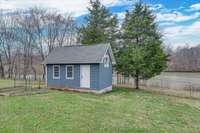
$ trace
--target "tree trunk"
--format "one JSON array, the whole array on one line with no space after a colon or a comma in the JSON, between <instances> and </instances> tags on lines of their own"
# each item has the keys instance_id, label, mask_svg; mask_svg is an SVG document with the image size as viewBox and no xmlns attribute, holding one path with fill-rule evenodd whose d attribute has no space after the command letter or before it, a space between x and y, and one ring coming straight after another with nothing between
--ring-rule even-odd
<instances>
[{"instance_id":1,"label":"tree trunk","mask_svg":"<svg viewBox=\"0 0 200 133\"><path fill-rule=\"evenodd\" d=\"M139 76L138 71L136 71L135 80L135 89L139 89Z\"/></svg>"},{"instance_id":2,"label":"tree trunk","mask_svg":"<svg viewBox=\"0 0 200 133\"><path fill-rule=\"evenodd\" d=\"M11 79L11 70L12 72L11 67L11 62L9 60L8 67L8 79Z\"/></svg>"},{"instance_id":3,"label":"tree trunk","mask_svg":"<svg viewBox=\"0 0 200 133\"><path fill-rule=\"evenodd\" d=\"M15 55L12 62L11 63L11 70L10 74L11 72L11 78L10 76L11 80L14 76L13 77L14 72L15 62L17 55L16 53Z\"/></svg>"},{"instance_id":4,"label":"tree trunk","mask_svg":"<svg viewBox=\"0 0 200 133\"><path fill-rule=\"evenodd\" d=\"M45 80L46 70L46 68L44 64L43 65L43 72L42 76L43 80Z\"/></svg>"},{"instance_id":5,"label":"tree trunk","mask_svg":"<svg viewBox=\"0 0 200 133\"><path fill-rule=\"evenodd\" d=\"M30 64L31 62L31 67L33 71L34 75L34 80L37 80L37 75L36 70L33 65L33 56L31 56L31 60Z\"/></svg>"},{"instance_id":6,"label":"tree trunk","mask_svg":"<svg viewBox=\"0 0 200 133\"><path fill-rule=\"evenodd\" d=\"M37 80L37 75L36 70L32 65L32 69L34 74L34 80Z\"/></svg>"},{"instance_id":7,"label":"tree trunk","mask_svg":"<svg viewBox=\"0 0 200 133\"><path fill-rule=\"evenodd\" d=\"M2 56L0 54L0 70L1 76L0 74L1 78L5 79L3 78L5 78L4 67L2 61Z\"/></svg>"}]
</instances>

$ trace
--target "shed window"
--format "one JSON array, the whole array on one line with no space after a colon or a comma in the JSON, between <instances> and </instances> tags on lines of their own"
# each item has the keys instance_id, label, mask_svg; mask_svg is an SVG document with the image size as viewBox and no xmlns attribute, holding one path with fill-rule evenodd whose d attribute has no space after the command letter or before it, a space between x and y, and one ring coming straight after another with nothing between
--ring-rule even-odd
<instances>
[{"instance_id":1,"label":"shed window","mask_svg":"<svg viewBox=\"0 0 200 133\"><path fill-rule=\"evenodd\" d=\"M67 65L66 68L66 79L73 79L74 77L74 66L72 65Z\"/></svg>"},{"instance_id":2,"label":"shed window","mask_svg":"<svg viewBox=\"0 0 200 133\"><path fill-rule=\"evenodd\" d=\"M55 79L59 79L60 77L60 66L58 65L54 65L53 68L53 78Z\"/></svg>"},{"instance_id":3,"label":"shed window","mask_svg":"<svg viewBox=\"0 0 200 133\"><path fill-rule=\"evenodd\" d=\"M109 67L109 56L107 54L104 58L103 63L104 63L104 67Z\"/></svg>"}]
</instances>

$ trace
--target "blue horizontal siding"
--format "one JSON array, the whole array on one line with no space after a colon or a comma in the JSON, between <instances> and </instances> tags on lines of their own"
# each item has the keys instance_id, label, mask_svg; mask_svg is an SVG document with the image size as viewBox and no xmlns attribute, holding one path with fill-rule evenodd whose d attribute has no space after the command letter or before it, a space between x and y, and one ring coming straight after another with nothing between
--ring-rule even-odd
<instances>
[{"instance_id":1,"label":"blue horizontal siding","mask_svg":"<svg viewBox=\"0 0 200 133\"><path fill-rule=\"evenodd\" d=\"M60 65L60 79L53 79L53 65L47 65L47 80L48 86L55 87L66 87L79 88L80 86L80 65L74 65L74 79L66 79L66 65Z\"/></svg>"},{"instance_id":2,"label":"blue horizontal siding","mask_svg":"<svg viewBox=\"0 0 200 133\"><path fill-rule=\"evenodd\" d=\"M90 88L93 89L100 90L108 87L112 85L112 64L111 61L109 67L104 67L104 65L103 63L95 64L84 64L86 65L90 65ZM60 79L53 79L53 65L47 65L47 83L48 87L61 87L80 88L80 64L75 64L74 67L74 79L66 79L66 66L65 64L61 64L60 67ZM110 54L108 53L107 53L108 55ZM71 64L66 64L69 65Z\"/></svg>"}]
</instances>

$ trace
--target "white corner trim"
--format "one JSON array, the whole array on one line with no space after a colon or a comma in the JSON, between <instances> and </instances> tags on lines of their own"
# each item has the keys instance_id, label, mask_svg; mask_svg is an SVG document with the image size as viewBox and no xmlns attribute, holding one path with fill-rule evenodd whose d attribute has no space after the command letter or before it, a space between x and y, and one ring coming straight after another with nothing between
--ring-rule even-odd
<instances>
[{"instance_id":1,"label":"white corner trim","mask_svg":"<svg viewBox=\"0 0 200 133\"><path fill-rule=\"evenodd\" d=\"M108 54L107 53L104 57L103 62L103 64L105 68L109 68L110 62L110 58ZM104 61L107 57L107 62L104 62Z\"/></svg>"},{"instance_id":2,"label":"white corner trim","mask_svg":"<svg viewBox=\"0 0 200 133\"><path fill-rule=\"evenodd\" d=\"M109 51L109 47L108 47L105 52L102 58L101 57L101 62L102 64L105 57L106 56L108 51Z\"/></svg>"},{"instance_id":3,"label":"white corner trim","mask_svg":"<svg viewBox=\"0 0 200 133\"><path fill-rule=\"evenodd\" d=\"M110 64L115 65L116 64L115 55L114 57L113 51L111 47L111 45L110 45L108 50L109 50L111 61L112 59L112 63Z\"/></svg>"},{"instance_id":4,"label":"white corner trim","mask_svg":"<svg viewBox=\"0 0 200 133\"><path fill-rule=\"evenodd\" d=\"M110 59L112 65L115 65L116 64L115 57L114 57L112 49L110 45L109 46L106 50L101 60L101 63L103 63L103 60L104 58L107 54L108 51L108 55Z\"/></svg>"}]
</instances>

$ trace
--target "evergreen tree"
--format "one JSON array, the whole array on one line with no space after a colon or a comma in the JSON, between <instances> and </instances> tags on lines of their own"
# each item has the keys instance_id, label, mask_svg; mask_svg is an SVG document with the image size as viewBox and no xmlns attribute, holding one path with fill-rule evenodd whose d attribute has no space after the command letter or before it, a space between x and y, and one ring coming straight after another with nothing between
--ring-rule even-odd
<instances>
[{"instance_id":1,"label":"evergreen tree","mask_svg":"<svg viewBox=\"0 0 200 133\"><path fill-rule=\"evenodd\" d=\"M80 28L80 40L82 44L91 45L89 44L106 43L111 43L111 45L115 43L114 42L116 38L114 37L116 32L117 23L117 19L116 16L114 16L107 10L105 6L101 4L99 0L90 0L90 7L88 8L89 14L85 17L86 23L86 25Z\"/></svg>"},{"instance_id":2,"label":"evergreen tree","mask_svg":"<svg viewBox=\"0 0 200 133\"><path fill-rule=\"evenodd\" d=\"M118 26L117 16L115 15L112 17L111 17L108 30L108 41L106 42L110 43L111 46L114 54L115 56L117 52L117 50L119 46L117 42L117 41L119 34L117 24Z\"/></svg>"},{"instance_id":3,"label":"evergreen tree","mask_svg":"<svg viewBox=\"0 0 200 133\"><path fill-rule=\"evenodd\" d=\"M117 71L125 75L133 77L135 80L136 89L140 88L139 87L139 80L142 79L148 79L154 76L159 74L165 69L167 65L166 66L167 57L163 50L161 46L162 42L161 35L159 32L155 22L155 17L153 14L146 5L140 2L136 3L133 10L131 11L127 11L125 19L123 23L121 31L122 31L122 35L123 45L118 54L117 59Z\"/></svg>"}]
</instances>

